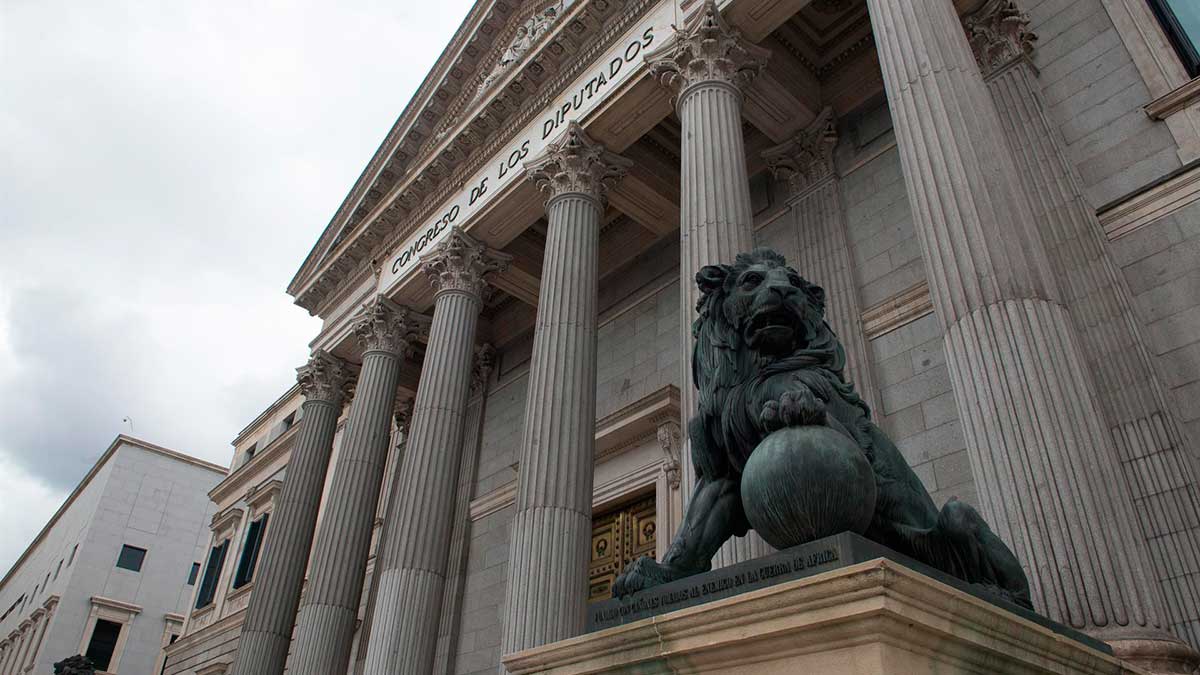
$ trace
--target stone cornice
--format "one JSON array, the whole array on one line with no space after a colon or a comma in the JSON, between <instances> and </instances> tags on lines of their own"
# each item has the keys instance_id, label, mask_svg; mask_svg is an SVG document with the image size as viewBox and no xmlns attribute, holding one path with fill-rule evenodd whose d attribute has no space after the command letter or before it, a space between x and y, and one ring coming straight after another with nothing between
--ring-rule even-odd
<instances>
[{"instance_id":1,"label":"stone cornice","mask_svg":"<svg viewBox=\"0 0 1200 675\"><path fill-rule=\"evenodd\" d=\"M477 102L469 106L453 130L446 132L445 140L425 154L385 192L362 214L360 223L328 262L323 262L298 275L287 291L295 297L297 304L319 315L327 297L341 286L346 277L371 260L377 260L418 227L470 174L474 173L572 81L654 4L654 0L592 0L576 2L537 45L527 52L524 60Z\"/></svg>"},{"instance_id":2,"label":"stone cornice","mask_svg":"<svg viewBox=\"0 0 1200 675\"><path fill-rule=\"evenodd\" d=\"M410 150L430 135L420 129L432 126L431 120L441 117L436 107L462 89L462 80L479 67L479 61L491 52L492 44L499 32L498 24L505 23L517 5L511 0L496 0L475 3L462 23L404 109L338 209L289 285L288 292L294 294L324 261L334 238L342 234L351 216L377 182L394 180L404 173L412 159Z\"/></svg>"}]
</instances>

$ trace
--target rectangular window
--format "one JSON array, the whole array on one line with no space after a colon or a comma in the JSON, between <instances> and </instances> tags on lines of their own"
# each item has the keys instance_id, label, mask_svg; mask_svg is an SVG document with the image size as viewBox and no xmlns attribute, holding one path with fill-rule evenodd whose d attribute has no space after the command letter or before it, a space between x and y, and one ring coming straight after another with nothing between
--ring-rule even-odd
<instances>
[{"instance_id":1,"label":"rectangular window","mask_svg":"<svg viewBox=\"0 0 1200 675\"><path fill-rule=\"evenodd\" d=\"M77 543L73 548L67 563L68 567L73 563L78 547Z\"/></svg>"},{"instance_id":2,"label":"rectangular window","mask_svg":"<svg viewBox=\"0 0 1200 675\"><path fill-rule=\"evenodd\" d=\"M85 655L91 662L97 671L107 671L111 664L111 660L122 629L122 624L98 618L86 651Z\"/></svg>"},{"instance_id":3,"label":"rectangular window","mask_svg":"<svg viewBox=\"0 0 1200 675\"><path fill-rule=\"evenodd\" d=\"M211 549L205 569L204 576L197 594L196 610L207 606L213 601L230 540L226 540Z\"/></svg>"},{"instance_id":4,"label":"rectangular window","mask_svg":"<svg viewBox=\"0 0 1200 675\"><path fill-rule=\"evenodd\" d=\"M63 559L59 559L56 569L54 573L54 578L56 581L62 569L63 563Z\"/></svg>"},{"instance_id":5,"label":"rectangular window","mask_svg":"<svg viewBox=\"0 0 1200 675\"><path fill-rule=\"evenodd\" d=\"M50 581L50 572L47 572L44 581L42 585L42 591L45 592L47 588Z\"/></svg>"},{"instance_id":6,"label":"rectangular window","mask_svg":"<svg viewBox=\"0 0 1200 675\"><path fill-rule=\"evenodd\" d=\"M251 445L245 452L245 463L249 463L254 457L257 451L257 443Z\"/></svg>"},{"instance_id":7,"label":"rectangular window","mask_svg":"<svg viewBox=\"0 0 1200 675\"><path fill-rule=\"evenodd\" d=\"M1191 77L1200 76L1200 24L1200 3L1195 0L1148 0L1152 9Z\"/></svg>"},{"instance_id":8,"label":"rectangular window","mask_svg":"<svg viewBox=\"0 0 1200 675\"><path fill-rule=\"evenodd\" d=\"M240 561L236 572L233 586L236 590L252 581L265 531L269 514L265 514L251 523L248 529Z\"/></svg>"},{"instance_id":9,"label":"rectangular window","mask_svg":"<svg viewBox=\"0 0 1200 675\"><path fill-rule=\"evenodd\" d=\"M141 548L128 545L123 545L116 564L118 568L125 569L136 572L140 572L145 558L146 550Z\"/></svg>"},{"instance_id":10,"label":"rectangular window","mask_svg":"<svg viewBox=\"0 0 1200 675\"><path fill-rule=\"evenodd\" d=\"M187 585L194 586L196 582L199 573L200 567L200 563L194 562L192 565L187 578Z\"/></svg>"}]
</instances>

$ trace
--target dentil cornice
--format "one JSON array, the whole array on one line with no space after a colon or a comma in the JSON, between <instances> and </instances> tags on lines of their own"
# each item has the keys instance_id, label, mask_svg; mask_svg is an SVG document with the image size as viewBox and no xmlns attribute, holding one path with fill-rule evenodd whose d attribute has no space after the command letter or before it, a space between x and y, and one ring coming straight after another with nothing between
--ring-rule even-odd
<instances>
[{"instance_id":1,"label":"dentil cornice","mask_svg":"<svg viewBox=\"0 0 1200 675\"><path fill-rule=\"evenodd\" d=\"M410 355L412 346L420 337L428 334L430 319L406 306L398 305L380 296L365 303L361 314L354 324L353 331L363 351L383 351L399 356Z\"/></svg>"},{"instance_id":2,"label":"dentil cornice","mask_svg":"<svg viewBox=\"0 0 1200 675\"><path fill-rule=\"evenodd\" d=\"M776 178L787 180L792 196L798 196L819 183L836 175L833 153L838 141L835 118L832 109L826 107L808 128L799 132L790 140L763 152L762 156Z\"/></svg>"},{"instance_id":3,"label":"dentil cornice","mask_svg":"<svg viewBox=\"0 0 1200 675\"><path fill-rule=\"evenodd\" d=\"M511 264L512 256L491 249L471 237L458 227L453 227L448 235L423 258L421 268L437 292L460 291L482 299L486 284L484 276L490 273L503 271Z\"/></svg>"},{"instance_id":4,"label":"dentil cornice","mask_svg":"<svg viewBox=\"0 0 1200 675\"><path fill-rule=\"evenodd\" d=\"M726 22L713 0L707 0L691 25L683 30L676 30L672 40L659 49L647 55L646 59L651 71L662 84L678 96L691 86L703 83L718 82L731 85L741 90L762 70L771 54L769 50L751 43Z\"/></svg>"},{"instance_id":5,"label":"dentil cornice","mask_svg":"<svg viewBox=\"0 0 1200 675\"><path fill-rule=\"evenodd\" d=\"M989 0L980 9L964 18L964 27L983 76L987 78L1018 59L1028 59L1032 54L1037 36L1028 30L1030 19L1028 15L1017 7L1015 0Z\"/></svg>"},{"instance_id":6,"label":"dentil cornice","mask_svg":"<svg viewBox=\"0 0 1200 675\"><path fill-rule=\"evenodd\" d=\"M332 403L336 407L340 407L356 375L356 370L353 366L323 350L319 349L314 351L307 364L297 369L297 380L307 401L324 401Z\"/></svg>"},{"instance_id":7,"label":"dentil cornice","mask_svg":"<svg viewBox=\"0 0 1200 675\"><path fill-rule=\"evenodd\" d=\"M548 146L541 156L525 164L526 174L549 199L566 194L583 194L602 204L606 198L608 187L623 177L631 165L631 161L607 150L604 146L592 140L577 122L572 121L562 136Z\"/></svg>"}]
</instances>

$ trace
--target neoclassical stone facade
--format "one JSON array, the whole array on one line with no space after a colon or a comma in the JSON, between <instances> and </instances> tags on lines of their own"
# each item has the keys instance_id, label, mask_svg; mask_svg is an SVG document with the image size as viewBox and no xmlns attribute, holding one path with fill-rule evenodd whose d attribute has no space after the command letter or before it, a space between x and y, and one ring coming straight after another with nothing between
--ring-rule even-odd
<instances>
[{"instance_id":1,"label":"neoclassical stone facade","mask_svg":"<svg viewBox=\"0 0 1200 675\"><path fill-rule=\"evenodd\" d=\"M635 555L664 552L696 482L685 429L693 397L690 354L696 271L760 244L782 251L802 275L826 288L828 320L847 347L847 374L936 499L964 498L980 510L1026 566L1038 612L1111 643L1117 654L1159 673L1190 672L1200 643L1200 204L1200 93L1155 0L727 0L577 0L571 2L491 0L475 6L289 285L297 304L325 321L299 374L305 415L286 462L273 467L281 483L255 583L244 607L207 626L192 620L167 659L167 673L496 673L503 655L580 634L588 600L606 596L615 574ZM753 533L722 548L717 565L750 559L771 549ZM228 648L207 661L194 657L221 632Z\"/></svg>"}]
</instances>

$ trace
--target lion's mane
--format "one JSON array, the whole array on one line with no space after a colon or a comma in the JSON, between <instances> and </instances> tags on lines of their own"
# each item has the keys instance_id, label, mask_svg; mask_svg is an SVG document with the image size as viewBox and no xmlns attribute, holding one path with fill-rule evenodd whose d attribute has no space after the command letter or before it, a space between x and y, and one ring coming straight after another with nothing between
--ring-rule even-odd
<instances>
[{"instance_id":1,"label":"lion's mane","mask_svg":"<svg viewBox=\"0 0 1200 675\"><path fill-rule=\"evenodd\" d=\"M784 356L763 355L750 348L743 336L742 323L749 318L743 315L729 316L726 303L733 281L750 266L760 264L782 267L795 274L782 255L767 249L760 249L739 255L732 266L724 266L724 278L711 284L697 302L698 317L691 328L695 342L692 359L692 375L698 389L698 410L712 439L725 448L731 466L717 465L721 458L697 458L701 471L707 475L722 475L730 469L739 474L749 454L761 439L752 403L767 380L778 375L803 370L806 382L827 395L836 395L844 402L861 410L863 420L868 419L871 411L844 375L846 360L844 347L824 318L825 300L823 289L802 279L800 288L806 299L804 312L800 317L806 338L804 346Z\"/></svg>"}]
</instances>

